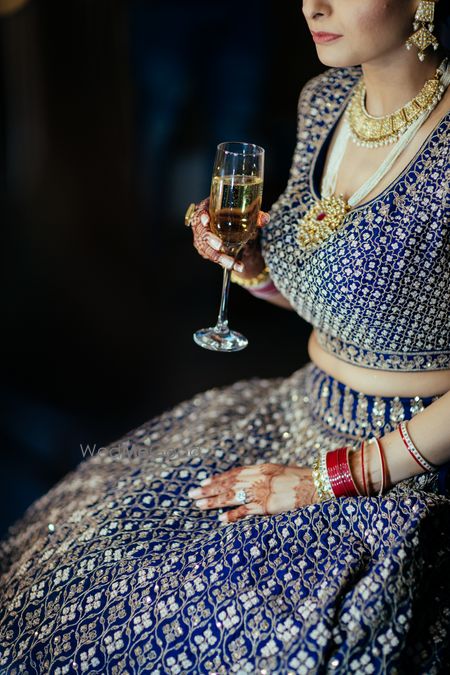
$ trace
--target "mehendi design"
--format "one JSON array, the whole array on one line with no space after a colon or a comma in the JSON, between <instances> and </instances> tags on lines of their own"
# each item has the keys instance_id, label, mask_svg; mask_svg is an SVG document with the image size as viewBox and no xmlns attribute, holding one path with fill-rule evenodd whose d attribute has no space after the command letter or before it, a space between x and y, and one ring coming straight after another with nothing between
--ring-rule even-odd
<instances>
[{"instance_id":1,"label":"mehendi design","mask_svg":"<svg viewBox=\"0 0 450 675\"><path fill-rule=\"evenodd\" d=\"M208 242L207 237L211 232L208 225L204 225L201 221L201 216L205 214L209 215L208 207L209 203L209 198L200 202L191 219L191 227L194 239L194 245L199 254L204 258L217 263L223 252L222 250L216 251Z\"/></svg>"},{"instance_id":2,"label":"mehendi design","mask_svg":"<svg viewBox=\"0 0 450 675\"><path fill-rule=\"evenodd\" d=\"M219 508L238 504L235 494L241 489L246 489L250 502L228 512L228 522L233 521L250 514L250 505L252 505L251 513L269 515L280 512L284 510L295 509L317 501L317 495L310 470L293 465L267 463L250 467L236 467L222 475L213 477L212 482L200 490L201 498L197 503L198 507L204 509ZM288 480L286 486L277 491L274 483L276 478L286 476ZM295 477L299 484L292 486L287 485L290 477ZM276 496L283 498L283 508L279 508L276 503ZM293 498L290 504L285 495L293 490ZM268 503L272 498L272 504Z\"/></svg>"},{"instance_id":3,"label":"mehendi design","mask_svg":"<svg viewBox=\"0 0 450 675\"><path fill-rule=\"evenodd\" d=\"M299 476L299 483L294 487L295 499L294 509L302 507L308 504L316 503L319 501L317 492L311 475L304 474Z\"/></svg>"},{"instance_id":4,"label":"mehendi design","mask_svg":"<svg viewBox=\"0 0 450 675\"><path fill-rule=\"evenodd\" d=\"M191 218L191 227L193 234L195 248L202 257L217 263L225 252L223 247L218 250L214 249L208 242L208 236L212 233L209 225L201 223L201 218L203 214L209 215L209 197L199 203ZM261 211L258 213L258 228L253 236L246 245L241 248L235 259L242 262L248 275L253 276L257 274L260 270L262 258L259 236L259 228L263 227L263 222L267 214Z\"/></svg>"}]
</instances>

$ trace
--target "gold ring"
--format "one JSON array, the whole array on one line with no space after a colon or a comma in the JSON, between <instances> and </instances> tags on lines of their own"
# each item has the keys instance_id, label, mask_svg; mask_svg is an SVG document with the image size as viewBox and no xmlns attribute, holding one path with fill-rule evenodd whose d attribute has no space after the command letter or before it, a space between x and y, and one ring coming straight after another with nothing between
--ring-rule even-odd
<instances>
[{"instance_id":1,"label":"gold ring","mask_svg":"<svg viewBox=\"0 0 450 675\"><path fill-rule=\"evenodd\" d=\"M185 225L188 227L192 226L191 225L190 220L194 211L196 210L196 205L195 203L191 203L188 208L185 214Z\"/></svg>"}]
</instances>

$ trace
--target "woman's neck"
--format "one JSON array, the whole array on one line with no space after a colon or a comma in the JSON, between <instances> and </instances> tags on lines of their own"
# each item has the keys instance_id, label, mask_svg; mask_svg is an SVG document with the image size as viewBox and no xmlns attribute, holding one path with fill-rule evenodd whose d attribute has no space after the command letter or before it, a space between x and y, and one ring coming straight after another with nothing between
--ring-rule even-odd
<instances>
[{"instance_id":1,"label":"woman's neck","mask_svg":"<svg viewBox=\"0 0 450 675\"><path fill-rule=\"evenodd\" d=\"M391 53L387 59L380 59L362 64L363 75L366 88L366 108L369 114L377 117L389 114L400 108L417 95L427 80L433 77L444 56L440 51L427 54L423 62L419 61L415 48L409 51L405 49L405 54L398 54L394 59Z\"/></svg>"}]
</instances>

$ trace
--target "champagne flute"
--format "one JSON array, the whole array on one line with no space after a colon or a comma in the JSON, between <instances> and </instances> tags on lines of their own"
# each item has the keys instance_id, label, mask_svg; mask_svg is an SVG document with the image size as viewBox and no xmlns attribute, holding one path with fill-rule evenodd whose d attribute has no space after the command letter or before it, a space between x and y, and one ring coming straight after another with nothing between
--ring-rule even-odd
<instances>
[{"instance_id":1,"label":"champagne flute","mask_svg":"<svg viewBox=\"0 0 450 675\"><path fill-rule=\"evenodd\" d=\"M238 255L247 242L256 236L258 215L261 208L264 170L264 149L254 144L242 142L227 142L218 144L214 165L209 204L211 231L222 240L224 252L237 260ZM229 328L227 314L231 270L224 268L221 300L218 318L215 326L196 331L193 335L194 341L202 347L213 351L232 352L244 349L248 344L247 337Z\"/></svg>"}]
</instances>

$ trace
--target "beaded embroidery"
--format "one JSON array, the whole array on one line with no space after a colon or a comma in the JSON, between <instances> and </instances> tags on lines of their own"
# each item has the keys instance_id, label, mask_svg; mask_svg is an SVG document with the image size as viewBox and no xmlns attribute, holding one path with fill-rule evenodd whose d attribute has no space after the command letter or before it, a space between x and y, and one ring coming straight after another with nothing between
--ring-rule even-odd
<instances>
[{"instance_id":1,"label":"beaded embroidery","mask_svg":"<svg viewBox=\"0 0 450 675\"><path fill-rule=\"evenodd\" d=\"M309 365L312 383L311 387L312 395L311 409L315 419L320 420L325 426L333 428L337 432L346 434L350 438L359 439L373 437L381 437L396 429L399 423L414 416L441 396L427 397L382 397L359 392L337 381L312 363Z\"/></svg>"},{"instance_id":2,"label":"beaded embroidery","mask_svg":"<svg viewBox=\"0 0 450 675\"><path fill-rule=\"evenodd\" d=\"M443 117L405 170L379 196L347 213L345 224L314 250L303 250L297 245L298 223L320 196L317 187L332 129L336 124L361 76L361 67L331 68L308 82L301 92L298 109L298 136L287 187L272 207L270 223L262 229L262 251L274 283L299 314L317 329L319 344L340 359L363 367L403 371L437 370L450 368L450 277L448 229L450 172L448 159L450 112Z\"/></svg>"}]
</instances>

